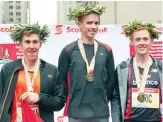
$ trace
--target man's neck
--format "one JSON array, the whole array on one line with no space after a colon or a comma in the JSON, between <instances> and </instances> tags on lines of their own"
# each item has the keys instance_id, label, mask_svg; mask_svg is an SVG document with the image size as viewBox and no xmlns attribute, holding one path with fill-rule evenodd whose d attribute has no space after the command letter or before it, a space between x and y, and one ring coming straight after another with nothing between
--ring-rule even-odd
<instances>
[{"instance_id":1,"label":"man's neck","mask_svg":"<svg viewBox=\"0 0 163 122\"><path fill-rule=\"evenodd\" d=\"M81 36L81 41L85 44L94 44L94 38L87 38L83 36Z\"/></svg>"},{"instance_id":2,"label":"man's neck","mask_svg":"<svg viewBox=\"0 0 163 122\"><path fill-rule=\"evenodd\" d=\"M25 63L27 67L28 71L34 71L35 65L37 61L37 59L35 60L30 60L32 61L25 59Z\"/></svg>"},{"instance_id":3,"label":"man's neck","mask_svg":"<svg viewBox=\"0 0 163 122\"><path fill-rule=\"evenodd\" d=\"M149 54L145 55L141 56L143 55L136 55L138 54L135 55L136 61L138 66L142 67L146 67L145 66L149 59Z\"/></svg>"}]
</instances>

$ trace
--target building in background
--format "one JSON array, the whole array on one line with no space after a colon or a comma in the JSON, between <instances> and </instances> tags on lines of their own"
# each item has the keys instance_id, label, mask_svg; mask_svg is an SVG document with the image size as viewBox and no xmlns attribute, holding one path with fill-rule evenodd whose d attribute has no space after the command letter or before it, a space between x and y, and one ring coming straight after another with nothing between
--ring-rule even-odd
<instances>
[{"instance_id":1,"label":"building in background","mask_svg":"<svg viewBox=\"0 0 163 122\"><path fill-rule=\"evenodd\" d=\"M3 1L0 1L0 23L4 22L3 21L4 9L4 5Z\"/></svg>"},{"instance_id":2,"label":"building in background","mask_svg":"<svg viewBox=\"0 0 163 122\"><path fill-rule=\"evenodd\" d=\"M3 24L11 24L20 23L24 24L29 23L30 19L30 15L29 17L30 12L29 9L30 11L29 1L3 1L3 8L2 10L5 14L2 15L3 18L2 21Z\"/></svg>"},{"instance_id":3,"label":"building in background","mask_svg":"<svg viewBox=\"0 0 163 122\"><path fill-rule=\"evenodd\" d=\"M96 3L98 3L107 7L106 11L103 15L102 13L100 20L101 24L125 24L129 22L134 20L135 18L147 22L158 23L162 23L162 12L163 2L161 1L96 1ZM78 6L84 2L86 1L57 1L57 24L75 24L75 22L73 21L68 21L68 17L67 16L70 10L73 8Z\"/></svg>"}]
</instances>

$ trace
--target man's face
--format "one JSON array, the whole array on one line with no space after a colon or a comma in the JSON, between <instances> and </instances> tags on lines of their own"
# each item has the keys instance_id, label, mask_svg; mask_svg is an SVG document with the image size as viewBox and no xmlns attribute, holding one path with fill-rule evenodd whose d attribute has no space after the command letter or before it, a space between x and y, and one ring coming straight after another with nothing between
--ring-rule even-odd
<instances>
[{"instance_id":1,"label":"man's face","mask_svg":"<svg viewBox=\"0 0 163 122\"><path fill-rule=\"evenodd\" d=\"M20 44L24 53L24 58L28 60L29 61L35 61L38 57L39 49L40 49L42 44L40 40L38 35L36 34L31 34L29 35L24 35L22 39L22 42Z\"/></svg>"},{"instance_id":2,"label":"man's face","mask_svg":"<svg viewBox=\"0 0 163 122\"><path fill-rule=\"evenodd\" d=\"M141 55L143 55L148 54L152 43L152 38L151 40L150 33L146 30L140 30L135 32L134 32L132 36L132 40L131 41L134 47L136 54Z\"/></svg>"},{"instance_id":3,"label":"man's face","mask_svg":"<svg viewBox=\"0 0 163 122\"><path fill-rule=\"evenodd\" d=\"M99 16L96 14L92 14L94 13L87 15L82 17L82 20L78 22L78 25L83 36L88 37L86 38L94 39L95 36L98 31L99 27Z\"/></svg>"}]
</instances>

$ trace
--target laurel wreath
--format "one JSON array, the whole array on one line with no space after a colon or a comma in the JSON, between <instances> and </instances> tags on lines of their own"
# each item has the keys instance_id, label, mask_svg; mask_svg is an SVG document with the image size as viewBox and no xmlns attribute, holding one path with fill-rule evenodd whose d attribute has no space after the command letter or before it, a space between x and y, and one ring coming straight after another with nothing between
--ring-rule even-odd
<instances>
[{"instance_id":1,"label":"laurel wreath","mask_svg":"<svg viewBox=\"0 0 163 122\"><path fill-rule=\"evenodd\" d=\"M70 11L69 15L68 16L69 20L72 21L70 20L75 20L80 17L86 15L90 14L91 13L95 13L99 15L101 15L104 11L105 13L106 7L103 6L98 4L90 3L88 4L82 5L77 8L74 9Z\"/></svg>"},{"instance_id":2,"label":"laurel wreath","mask_svg":"<svg viewBox=\"0 0 163 122\"><path fill-rule=\"evenodd\" d=\"M139 20L135 20L132 22L130 22L128 26L124 28L121 28L124 30L125 36L131 39L132 37L133 32L137 30L141 30L145 29L149 31L148 32L152 35L150 36L154 39L158 39L161 33L161 32L156 29L156 26L151 23L143 23L143 22Z\"/></svg>"},{"instance_id":3,"label":"laurel wreath","mask_svg":"<svg viewBox=\"0 0 163 122\"><path fill-rule=\"evenodd\" d=\"M23 33L29 32L30 33L35 33L39 35L40 39L44 44L49 36L50 32L48 29L48 26L44 25L42 28L38 23L38 22L35 24L29 24L25 25L19 24L15 25L15 28L10 32L10 36L13 41L16 42L20 42L22 41L22 37Z\"/></svg>"}]
</instances>

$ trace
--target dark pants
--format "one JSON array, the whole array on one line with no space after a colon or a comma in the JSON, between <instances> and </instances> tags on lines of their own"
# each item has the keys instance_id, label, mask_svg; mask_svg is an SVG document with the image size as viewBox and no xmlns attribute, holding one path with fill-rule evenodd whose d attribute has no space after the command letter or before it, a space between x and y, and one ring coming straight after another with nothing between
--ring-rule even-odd
<instances>
[{"instance_id":1,"label":"dark pants","mask_svg":"<svg viewBox=\"0 0 163 122\"><path fill-rule=\"evenodd\" d=\"M109 122L109 119L79 119L73 118L69 118L69 122Z\"/></svg>"}]
</instances>

